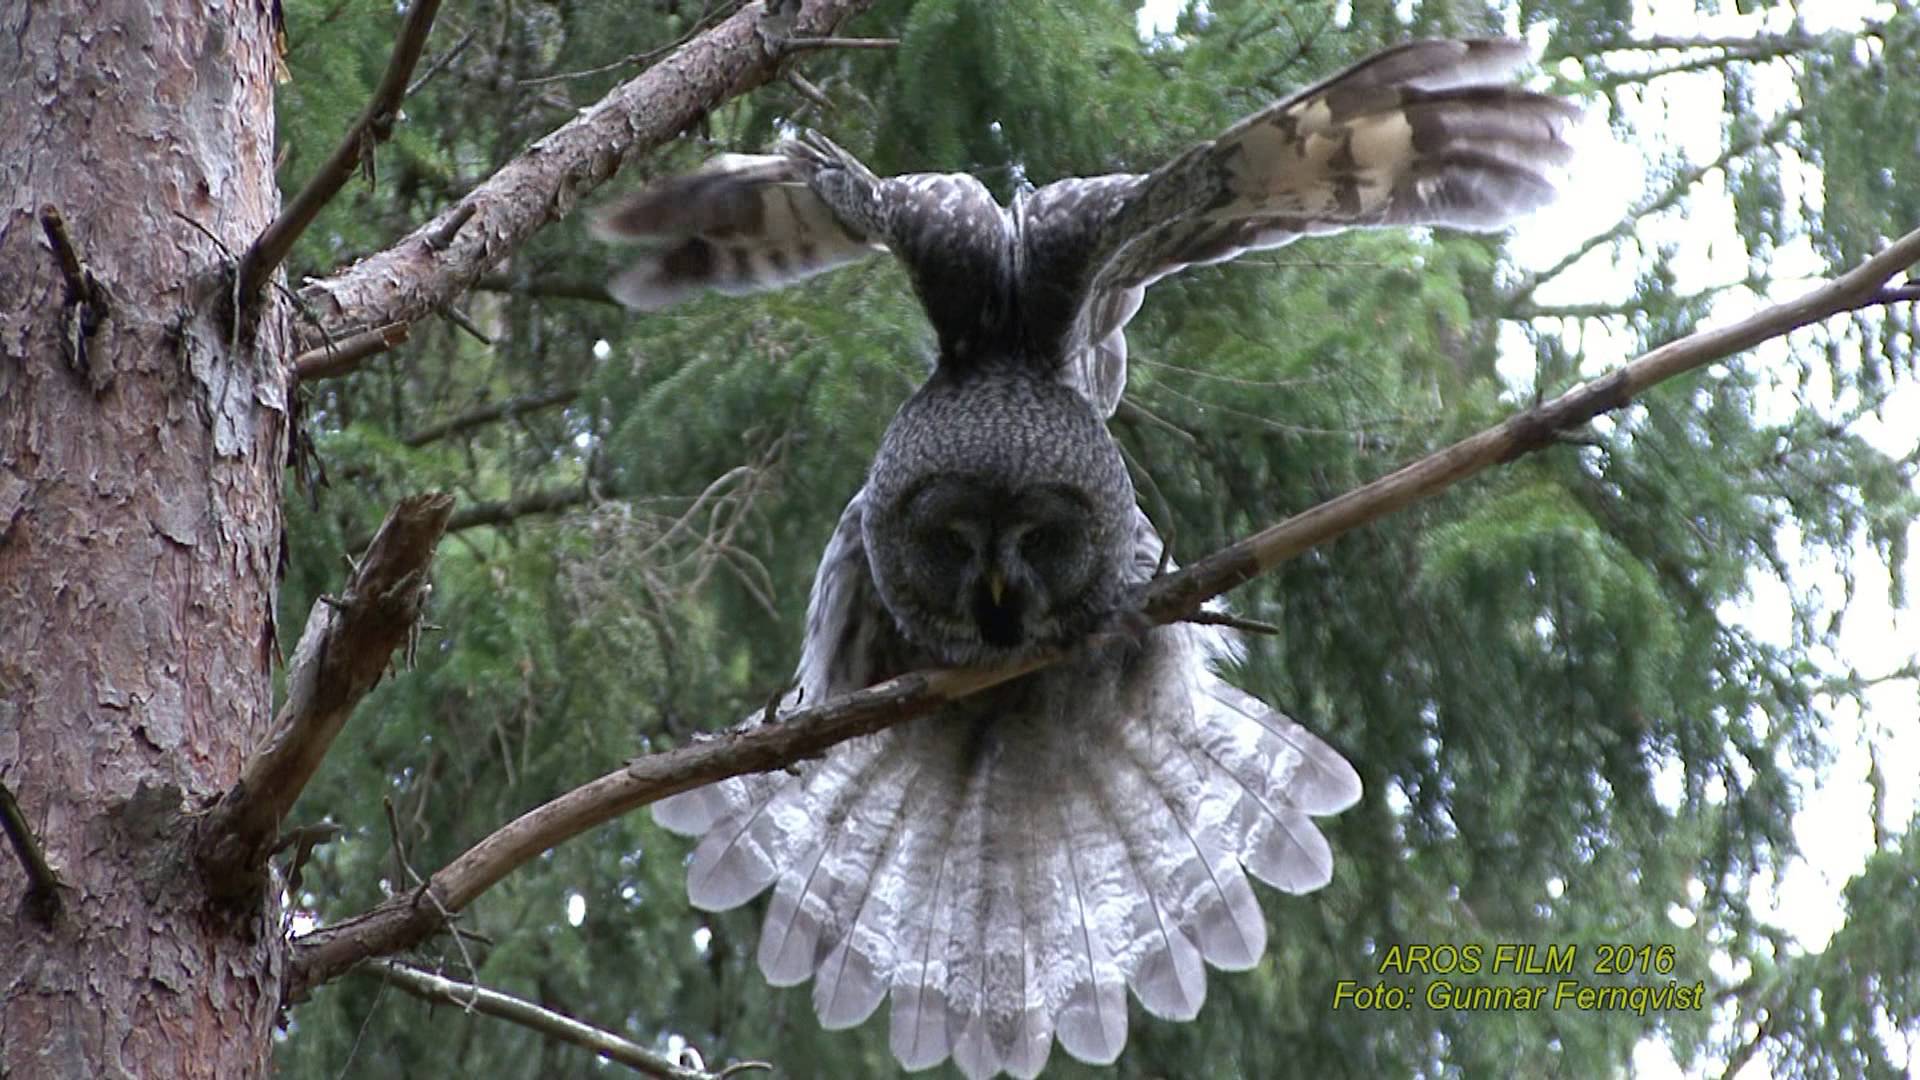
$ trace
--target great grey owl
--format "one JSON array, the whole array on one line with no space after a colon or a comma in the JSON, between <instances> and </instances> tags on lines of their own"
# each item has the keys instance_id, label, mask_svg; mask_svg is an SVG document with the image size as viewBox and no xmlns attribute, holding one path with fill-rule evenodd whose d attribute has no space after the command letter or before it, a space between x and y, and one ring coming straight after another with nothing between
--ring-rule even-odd
<instances>
[{"instance_id":1,"label":"great grey owl","mask_svg":"<svg viewBox=\"0 0 1920 1080\"><path fill-rule=\"evenodd\" d=\"M1106 425L1125 385L1125 327L1151 283L1179 269L1358 226L1433 225L1490 230L1549 200L1575 110L1563 101L1499 84L1529 56L1517 41L1425 41L1388 50L1262 111L1150 173L1069 179L1022 193L1004 208L970 175L876 176L828 140L809 134L770 156L728 156L615 204L597 220L602 235L648 245L611 291L635 309L656 309L709 288L733 294L783 285L885 250L902 261L938 336L938 366L900 409L827 547L813 585L796 693L812 704L919 667L1005 664L1041 650L1067 649L1067 661L836 750L794 772L739 777L658 803L658 822L700 839L689 866L689 896L703 910L731 909L773 885L757 958L771 984L811 980L820 1023L838 1029L865 1021L891 992L890 1046L909 1070L953 1059L968 1077L1038 1074L1055 1041L1084 1062L1113 1062L1127 1040L1127 988L1155 1016L1192 1019L1205 996L1205 966L1244 970L1260 960L1268 931L1246 876L1301 894L1331 879L1331 849L1311 819L1350 807L1362 793L1356 771L1321 739L1221 680L1213 666L1236 647L1219 627L1186 624L1116 632L1163 559Z\"/></svg>"}]
</instances>

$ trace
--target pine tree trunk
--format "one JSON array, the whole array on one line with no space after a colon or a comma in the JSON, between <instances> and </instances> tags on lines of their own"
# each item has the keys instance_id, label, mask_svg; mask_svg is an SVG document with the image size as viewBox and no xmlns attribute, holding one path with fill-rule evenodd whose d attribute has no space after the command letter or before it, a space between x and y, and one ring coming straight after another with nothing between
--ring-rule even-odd
<instances>
[{"instance_id":1,"label":"pine tree trunk","mask_svg":"<svg viewBox=\"0 0 1920 1080\"><path fill-rule=\"evenodd\" d=\"M281 538L280 479L286 444L287 305L268 294L237 327L230 313L231 261L276 213L272 100L275 46L270 0L62 3L0 0L0 371L0 774L62 883L54 915L28 903L22 863L0 847L0 1076L237 1077L265 1071L283 954L274 889L238 907L211 903L192 852L190 816L234 781L271 718L272 615ZM86 303L63 270L42 214L55 207L78 257L106 292Z\"/></svg>"}]
</instances>

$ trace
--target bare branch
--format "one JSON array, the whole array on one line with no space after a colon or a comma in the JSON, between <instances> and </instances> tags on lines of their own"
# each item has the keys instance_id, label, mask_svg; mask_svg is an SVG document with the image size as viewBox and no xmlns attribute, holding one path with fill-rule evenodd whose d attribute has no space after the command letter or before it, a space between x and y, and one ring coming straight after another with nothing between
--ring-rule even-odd
<instances>
[{"instance_id":1,"label":"bare branch","mask_svg":"<svg viewBox=\"0 0 1920 1080\"><path fill-rule=\"evenodd\" d=\"M780 49L785 54L828 49L873 50L893 50L900 47L900 40L892 38L864 38L822 36L818 37L790 37L782 39Z\"/></svg>"},{"instance_id":2,"label":"bare branch","mask_svg":"<svg viewBox=\"0 0 1920 1080\"><path fill-rule=\"evenodd\" d=\"M1548 50L1543 59L1554 60L1575 56L1587 56L1597 52L1717 49L1746 53L1761 52L1773 55L1800 53L1820 47L1824 43L1821 37L1802 33L1760 34L1748 36L1697 36L1651 35L1640 37L1623 36L1590 43L1562 43ZM1566 50L1577 47L1578 54Z\"/></svg>"},{"instance_id":3,"label":"bare branch","mask_svg":"<svg viewBox=\"0 0 1920 1080\"><path fill-rule=\"evenodd\" d=\"M579 387L563 386L544 391L481 405L463 412L448 420L422 428L405 436L402 440L404 445L417 448L450 436L460 434L494 421L519 416L572 402L579 394Z\"/></svg>"},{"instance_id":4,"label":"bare branch","mask_svg":"<svg viewBox=\"0 0 1920 1080\"><path fill-rule=\"evenodd\" d=\"M622 162L669 140L721 103L774 77L779 59L768 55L756 32L763 11L759 4L751 4L617 88L486 179L460 202L393 245L343 271L300 289L301 299L318 315L325 333L341 336L368 325L414 321L444 306L539 229L569 213L581 198L612 176ZM872 0L809 0L792 31L802 35L826 33L849 16L868 7ZM474 219L445 251L436 251L425 241L439 232L445 219L467 206L476 207Z\"/></svg>"},{"instance_id":5,"label":"bare branch","mask_svg":"<svg viewBox=\"0 0 1920 1080\"><path fill-rule=\"evenodd\" d=\"M429 63L424 71L406 87L402 101L413 96L461 55L474 38L475 34L472 30L467 30L452 46Z\"/></svg>"},{"instance_id":6,"label":"bare branch","mask_svg":"<svg viewBox=\"0 0 1920 1080\"><path fill-rule=\"evenodd\" d=\"M416 625L429 593L425 574L452 512L453 497L436 492L402 499L385 521L339 599L320 598L315 604L287 672L287 698L275 719L273 737L246 763L240 780L208 813L202 825L199 846L202 865L216 896L239 896L256 885L285 816L318 767L356 704L382 679L395 649L404 643Z\"/></svg>"},{"instance_id":7,"label":"bare branch","mask_svg":"<svg viewBox=\"0 0 1920 1080\"><path fill-rule=\"evenodd\" d=\"M789 711L776 722L737 729L670 751L647 755L535 808L485 838L430 877L425 887L437 903L424 905L417 895L392 898L355 918L314 931L294 941L288 1001L293 1002L362 961L413 946L445 927L442 911L458 912L511 871L565 840L647 803L732 776L786 767L848 739L875 732L1059 660L1051 654L1003 670L953 669L914 672L814 706ZM1653 350L1611 374L1577 386L1563 395L1206 557L1183 571L1158 578L1146 589L1143 611L1156 624L1190 618L1206 601L1307 550L1506 461L1553 444L1558 433L1580 426L1665 380L1838 313L1869 305L1893 276L1920 260L1920 230L1915 230L1860 266L1793 301L1774 306L1730 326L1698 332Z\"/></svg>"},{"instance_id":8,"label":"bare branch","mask_svg":"<svg viewBox=\"0 0 1920 1080\"><path fill-rule=\"evenodd\" d=\"M512 293L539 298L573 299L618 306L603 282L541 277L525 277L500 274L486 274L475 280L473 287L481 290Z\"/></svg>"},{"instance_id":9,"label":"bare branch","mask_svg":"<svg viewBox=\"0 0 1920 1080\"><path fill-rule=\"evenodd\" d=\"M397 347L409 340L410 328L406 323L392 323L357 333L339 341L325 343L296 357L293 364L296 381L303 382L340 377L358 369L365 360Z\"/></svg>"},{"instance_id":10,"label":"bare branch","mask_svg":"<svg viewBox=\"0 0 1920 1080\"><path fill-rule=\"evenodd\" d=\"M1200 604L1329 539L1384 516L1488 468L1552 444L1555 435L1581 426L1602 413L1621 408L1653 385L1833 315L1871 305L1886 281L1920 260L1920 229L1905 235L1870 260L1797 299L1768 308L1732 325L1696 332L1648 352L1613 373L1579 385L1557 397L1368 484L1323 503L1154 583L1146 611L1159 622L1196 610Z\"/></svg>"},{"instance_id":11,"label":"bare branch","mask_svg":"<svg viewBox=\"0 0 1920 1080\"><path fill-rule=\"evenodd\" d=\"M1723 70L1734 62L1756 62L1780 58L1783 54L1759 52L1736 52L1693 56L1668 64L1631 70L1602 70L1592 75L1591 80L1593 85L1607 92L1615 91L1623 87L1650 83L1670 76L1707 71Z\"/></svg>"},{"instance_id":12,"label":"bare branch","mask_svg":"<svg viewBox=\"0 0 1920 1080\"><path fill-rule=\"evenodd\" d=\"M455 980L390 961L375 961L362 969L393 986L422 999L488 1015L522 1025L546 1037L581 1048L659 1080L714 1080L714 1074L682 1066L670 1058L606 1030L597 1028L531 1002L501 992Z\"/></svg>"},{"instance_id":13,"label":"bare branch","mask_svg":"<svg viewBox=\"0 0 1920 1080\"><path fill-rule=\"evenodd\" d=\"M47 861L38 840L12 792L4 783L0 781L0 828L4 830L26 874L27 886L23 906L28 916L46 926L52 925L61 913L62 903L59 893L62 883Z\"/></svg>"},{"instance_id":14,"label":"bare branch","mask_svg":"<svg viewBox=\"0 0 1920 1080\"><path fill-rule=\"evenodd\" d=\"M484 526L506 524L521 517L559 512L587 503L597 494L582 483L539 490L507 500L469 504L450 516L444 524L444 532L451 533ZM344 545L348 551L358 553L377 541L380 535L378 531L372 535L351 536ZM603 496L609 494L603 490L597 493Z\"/></svg>"},{"instance_id":15,"label":"bare branch","mask_svg":"<svg viewBox=\"0 0 1920 1080\"><path fill-rule=\"evenodd\" d=\"M371 152L372 143L388 140L410 79L423 50L441 0L414 0L408 11L384 75L371 100L332 153L306 185L243 255L237 271L238 293L244 303L253 297L290 253L295 243Z\"/></svg>"}]
</instances>

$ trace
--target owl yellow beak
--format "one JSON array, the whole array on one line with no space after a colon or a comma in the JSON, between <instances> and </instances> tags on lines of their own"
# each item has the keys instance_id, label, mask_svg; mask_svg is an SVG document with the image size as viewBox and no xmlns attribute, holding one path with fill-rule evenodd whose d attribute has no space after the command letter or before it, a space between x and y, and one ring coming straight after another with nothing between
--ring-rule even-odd
<instances>
[{"instance_id":1,"label":"owl yellow beak","mask_svg":"<svg viewBox=\"0 0 1920 1080\"><path fill-rule=\"evenodd\" d=\"M999 571L993 570L988 572L987 581L988 589L991 600L996 607L1000 606L1005 589L1005 581Z\"/></svg>"}]
</instances>

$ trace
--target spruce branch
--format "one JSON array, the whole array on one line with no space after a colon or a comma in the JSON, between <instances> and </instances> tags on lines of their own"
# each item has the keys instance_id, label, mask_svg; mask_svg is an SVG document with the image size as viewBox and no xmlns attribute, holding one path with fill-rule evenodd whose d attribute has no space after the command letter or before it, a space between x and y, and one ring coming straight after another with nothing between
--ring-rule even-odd
<instances>
[{"instance_id":1,"label":"spruce branch","mask_svg":"<svg viewBox=\"0 0 1920 1080\"><path fill-rule=\"evenodd\" d=\"M1060 660L1056 653L1002 669L920 670L816 705L789 710L773 722L739 728L670 751L648 754L529 811L477 843L430 877L422 889L295 939L288 983L289 1004L361 962L414 946L447 926L446 912L457 913L510 872L554 846L640 806L728 777L790 766L851 738L872 733ZM1558 436L1622 406L1659 383L1826 318L1880 303L1892 278L1920 261L1919 228L1859 266L1803 295L1726 326L1696 332L1648 352L1612 373L1576 386L1560 396L1203 558L1184 570L1154 579L1146 591L1142 610L1154 624L1188 619L1208 600L1269 570L1286 560L1495 466L1555 444Z\"/></svg>"}]
</instances>

